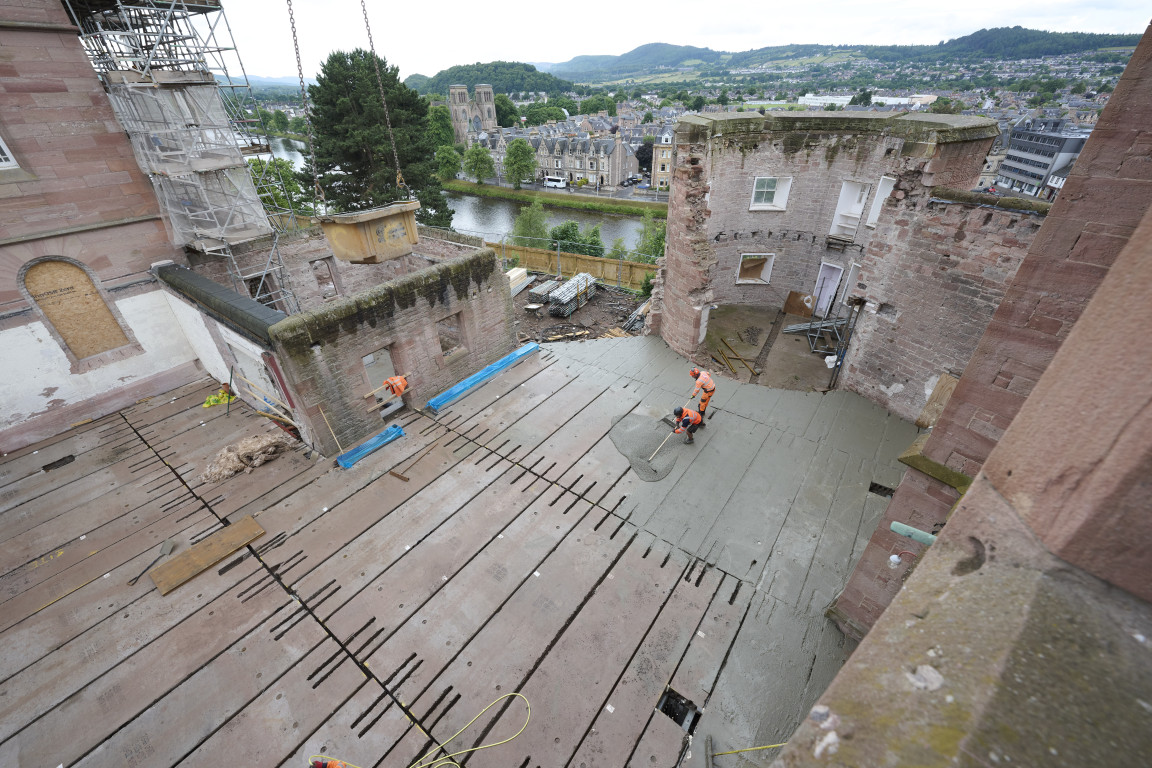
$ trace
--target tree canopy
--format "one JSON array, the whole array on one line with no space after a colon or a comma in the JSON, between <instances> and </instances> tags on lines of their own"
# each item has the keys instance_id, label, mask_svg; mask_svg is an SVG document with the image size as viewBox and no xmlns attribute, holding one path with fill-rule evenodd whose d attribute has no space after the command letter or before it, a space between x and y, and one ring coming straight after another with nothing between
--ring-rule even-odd
<instances>
[{"instance_id":1,"label":"tree canopy","mask_svg":"<svg viewBox=\"0 0 1152 768\"><path fill-rule=\"evenodd\" d=\"M547 217L539 198L535 198L530 206L523 208L514 221L511 244L524 247L542 248L547 245L546 241L548 237Z\"/></svg>"},{"instance_id":2,"label":"tree canopy","mask_svg":"<svg viewBox=\"0 0 1152 768\"><path fill-rule=\"evenodd\" d=\"M301 186L290 161L282 158L272 158L270 163L256 157L247 159L251 175L260 195L261 201L270 213L289 210L302 215L312 215L314 211L307 196Z\"/></svg>"},{"instance_id":3,"label":"tree canopy","mask_svg":"<svg viewBox=\"0 0 1152 768\"><path fill-rule=\"evenodd\" d=\"M577 222L569 220L549 230L550 249L558 249L563 252L587 255L600 257L604 255L605 249L600 232L600 224L582 233Z\"/></svg>"},{"instance_id":4,"label":"tree canopy","mask_svg":"<svg viewBox=\"0 0 1152 768\"><path fill-rule=\"evenodd\" d=\"M423 94L434 92L447 93L450 85L463 84L473 89L477 84L489 84L497 93L543 92L560 94L572 88L572 83L539 71L531 64L516 62L495 61L491 62L454 66L440 72L430 78L425 78L421 75L411 75L405 83Z\"/></svg>"},{"instance_id":5,"label":"tree canopy","mask_svg":"<svg viewBox=\"0 0 1152 768\"><path fill-rule=\"evenodd\" d=\"M497 93L494 98L497 124L502 127L512 127L519 123L519 113L515 105L507 95L502 93Z\"/></svg>"},{"instance_id":6,"label":"tree canopy","mask_svg":"<svg viewBox=\"0 0 1152 768\"><path fill-rule=\"evenodd\" d=\"M641 170L650 171L653 152L653 142L645 140L635 149L635 156L638 162L638 166Z\"/></svg>"},{"instance_id":7,"label":"tree canopy","mask_svg":"<svg viewBox=\"0 0 1152 768\"><path fill-rule=\"evenodd\" d=\"M554 120L559 122L568 119L562 109L546 104L541 103L532 105L525 113L526 120L526 124L531 126L544 124L550 120Z\"/></svg>"},{"instance_id":8,"label":"tree canopy","mask_svg":"<svg viewBox=\"0 0 1152 768\"><path fill-rule=\"evenodd\" d=\"M440 105L429 108L429 126L430 142L433 147L439 147L445 145L451 145L455 143L455 136L452 124L450 111L447 106Z\"/></svg>"},{"instance_id":9,"label":"tree canopy","mask_svg":"<svg viewBox=\"0 0 1152 768\"><path fill-rule=\"evenodd\" d=\"M506 176L511 179L514 189L520 189L522 179L533 179L536 168L536 159L535 152L530 143L522 138L517 138L508 143L504 160L504 171Z\"/></svg>"},{"instance_id":10,"label":"tree canopy","mask_svg":"<svg viewBox=\"0 0 1152 768\"><path fill-rule=\"evenodd\" d=\"M495 175L495 165L490 152L486 147L476 144L471 147L465 152L463 160L463 170L469 176L475 178L477 185L482 184L484 179Z\"/></svg>"},{"instance_id":11,"label":"tree canopy","mask_svg":"<svg viewBox=\"0 0 1152 768\"><path fill-rule=\"evenodd\" d=\"M617 113L615 101L608 96L603 94L597 94L581 102L579 106L579 113L584 114L591 115L601 111L606 111L609 116L616 116Z\"/></svg>"},{"instance_id":12,"label":"tree canopy","mask_svg":"<svg viewBox=\"0 0 1152 768\"><path fill-rule=\"evenodd\" d=\"M333 51L322 66L315 85L310 86L316 171L329 205L337 211L357 211L383 206L408 196L398 184L392 143L387 126L371 53L359 48L351 52ZM434 175L434 152L428 127L428 104L417 93L399 82L397 69L377 56L403 181L422 203L416 215L420 222L449 227L452 213L442 200L440 184ZM306 167L301 173L311 187L311 169Z\"/></svg>"},{"instance_id":13,"label":"tree canopy","mask_svg":"<svg viewBox=\"0 0 1152 768\"><path fill-rule=\"evenodd\" d=\"M453 145L443 145L437 148L435 156L437 165L437 174L442 181L446 181L455 178L460 171L462 166L462 158Z\"/></svg>"},{"instance_id":14,"label":"tree canopy","mask_svg":"<svg viewBox=\"0 0 1152 768\"><path fill-rule=\"evenodd\" d=\"M636 248L639 260L652 263L664 255L666 235L666 222L655 217L651 211L645 211L642 220L642 232L640 240Z\"/></svg>"}]
</instances>

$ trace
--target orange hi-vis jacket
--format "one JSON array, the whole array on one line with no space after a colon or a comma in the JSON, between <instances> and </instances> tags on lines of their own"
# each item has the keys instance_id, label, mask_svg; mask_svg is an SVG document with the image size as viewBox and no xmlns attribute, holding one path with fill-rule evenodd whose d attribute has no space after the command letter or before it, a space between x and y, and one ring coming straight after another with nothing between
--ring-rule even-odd
<instances>
[{"instance_id":1,"label":"orange hi-vis jacket","mask_svg":"<svg viewBox=\"0 0 1152 768\"><path fill-rule=\"evenodd\" d=\"M700 371L699 375L696 380L696 384L690 398L694 398L701 390L710 393L715 389L715 384L709 373L705 371Z\"/></svg>"},{"instance_id":2,"label":"orange hi-vis jacket","mask_svg":"<svg viewBox=\"0 0 1152 768\"><path fill-rule=\"evenodd\" d=\"M681 420L675 432L679 433L689 426L698 425L702 422L702 418L700 414L690 409L683 409Z\"/></svg>"},{"instance_id":3,"label":"orange hi-vis jacket","mask_svg":"<svg viewBox=\"0 0 1152 768\"><path fill-rule=\"evenodd\" d=\"M405 378L401 376L394 376L388 378L385 383L386 386L391 393L396 396L401 396L407 387L407 382Z\"/></svg>"}]
</instances>

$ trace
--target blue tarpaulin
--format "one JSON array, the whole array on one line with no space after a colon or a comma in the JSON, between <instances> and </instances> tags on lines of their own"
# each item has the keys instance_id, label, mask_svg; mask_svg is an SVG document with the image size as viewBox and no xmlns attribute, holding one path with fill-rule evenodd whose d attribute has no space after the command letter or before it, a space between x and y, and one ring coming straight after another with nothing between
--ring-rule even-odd
<instances>
[{"instance_id":1,"label":"blue tarpaulin","mask_svg":"<svg viewBox=\"0 0 1152 768\"><path fill-rule=\"evenodd\" d=\"M428 401L426 408L433 414L466 394L472 389L484 383L499 373L510 367L523 358L539 349L539 345L533 341L524 345L508 355L462 381Z\"/></svg>"},{"instance_id":2,"label":"blue tarpaulin","mask_svg":"<svg viewBox=\"0 0 1152 768\"><path fill-rule=\"evenodd\" d=\"M347 469L379 448L405 435L402 428L397 425L391 425L385 430L373 437L363 444L337 457L336 461L340 467Z\"/></svg>"}]
</instances>

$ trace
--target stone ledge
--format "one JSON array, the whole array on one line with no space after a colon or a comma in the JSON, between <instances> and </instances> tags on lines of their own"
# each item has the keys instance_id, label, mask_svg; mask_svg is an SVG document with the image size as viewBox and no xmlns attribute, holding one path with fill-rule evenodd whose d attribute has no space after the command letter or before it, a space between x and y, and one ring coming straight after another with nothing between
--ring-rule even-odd
<instances>
[{"instance_id":1,"label":"stone ledge","mask_svg":"<svg viewBox=\"0 0 1152 768\"><path fill-rule=\"evenodd\" d=\"M955 489L963 495L972 484L972 478L935 461L927 457L923 453L924 447L932 432L924 432L898 457L898 461Z\"/></svg>"},{"instance_id":2,"label":"stone ledge","mask_svg":"<svg viewBox=\"0 0 1152 768\"><path fill-rule=\"evenodd\" d=\"M1004 765L1087 766L1152 764L1149 692L1152 688L1152 606L1051 556L982 473L933 547L791 739L773 766L972 766Z\"/></svg>"}]
</instances>

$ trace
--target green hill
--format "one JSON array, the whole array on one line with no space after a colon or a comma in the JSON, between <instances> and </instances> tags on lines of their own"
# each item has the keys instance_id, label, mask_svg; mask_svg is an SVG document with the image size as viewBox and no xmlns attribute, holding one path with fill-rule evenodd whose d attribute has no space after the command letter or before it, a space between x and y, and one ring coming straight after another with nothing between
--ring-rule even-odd
<instances>
[{"instance_id":1,"label":"green hill","mask_svg":"<svg viewBox=\"0 0 1152 768\"><path fill-rule=\"evenodd\" d=\"M405 85L422 94L438 93L446 95L450 85L464 84L471 88L478 84L490 84L496 93L541 92L558 95L571 89L572 83L549 74L540 72L533 65L516 62L496 61L455 66L440 72L429 78L416 73L405 80Z\"/></svg>"}]
</instances>

